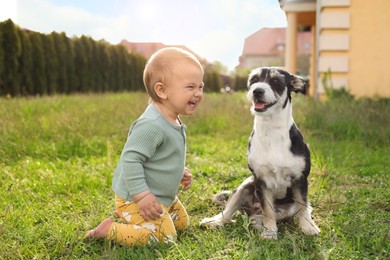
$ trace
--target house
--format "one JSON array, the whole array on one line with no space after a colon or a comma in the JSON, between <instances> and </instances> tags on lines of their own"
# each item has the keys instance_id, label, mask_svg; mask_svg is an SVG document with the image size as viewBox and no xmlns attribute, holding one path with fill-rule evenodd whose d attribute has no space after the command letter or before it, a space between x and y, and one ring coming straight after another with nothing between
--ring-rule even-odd
<instances>
[{"instance_id":1,"label":"house","mask_svg":"<svg viewBox=\"0 0 390 260\"><path fill-rule=\"evenodd\" d=\"M238 67L243 68L250 68L266 66L284 66L285 45L286 33L286 28L263 28L245 39L242 54L239 59L239 63ZM302 57L308 61L311 48L311 32L299 32L297 40L298 42L298 56ZM307 70L304 68L299 68L299 70L303 71Z\"/></svg>"},{"instance_id":2,"label":"house","mask_svg":"<svg viewBox=\"0 0 390 260\"><path fill-rule=\"evenodd\" d=\"M206 64L206 58L202 57L187 47L183 45L166 45L162 43L158 42L130 42L126 40L122 40L119 45L123 45L128 51L132 52L136 52L148 59L153 53L162 48L169 47L177 47L183 49L192 53L202 64Z\"/></svg>"},{"instance_id":3,"label":"house","mask_svg":"<svg viewBox=\"0 0 390 260\"><path fill-rule=\"evenodd\" d=\"M310 26L313 42L311 52L310 79L311 83L310 95L320 98L325 95L325 87L338 89L343 87L356 97L390 97L390 73L388 73L388 65L390 61L390 52L387 51L390 40L390 17L384 10L390 10L390 1L386 0L369 1L353 0L279 0L281 7L285 11L288 24L286 35L285 66L289 71L297 71L298 28L304 26ZM330 72L332 77L328 77Z\"/></svg>"}]
</instances>

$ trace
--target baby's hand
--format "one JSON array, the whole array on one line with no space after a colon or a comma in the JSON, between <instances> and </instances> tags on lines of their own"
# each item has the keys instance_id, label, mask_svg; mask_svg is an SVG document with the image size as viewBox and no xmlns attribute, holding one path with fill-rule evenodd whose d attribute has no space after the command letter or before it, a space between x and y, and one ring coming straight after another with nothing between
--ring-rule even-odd
<instances>
[{"instance_id":1,"label":"baby's hand","mask_svg":"<svg viewBox=\"0 0 390 260\"><path fill-rule=\"evenodd\" d=\"M143 192L133 196L138 206L140 214L143 218L146 221L150 219L154 220L160 218L164 211L157 199L156 196L149 191L145 192Z\"/></svg>"},{"instance_id":2,"label":"baby's hand","mask_svg":"<svg viewBox=\"0 0 390 260\"><path fill-rule=\"evenodd\" d=\"M190 188L192 184L192 175L190 171L187 167L185 167L183 175L181 182L182 185L184 190L186 190Z\"/></svg>"}]
</instances>

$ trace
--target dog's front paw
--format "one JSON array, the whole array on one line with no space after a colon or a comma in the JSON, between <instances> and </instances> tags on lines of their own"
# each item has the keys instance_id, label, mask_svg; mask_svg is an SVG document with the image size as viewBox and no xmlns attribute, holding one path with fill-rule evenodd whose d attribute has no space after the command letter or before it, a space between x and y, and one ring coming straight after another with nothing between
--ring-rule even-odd
<instances>
[{"instance_id":1,"label":"dog's front paw","mask_svg":"<svg viewBox=\"0 0 390 260\"><path fill-rule=\"evenodd\" d=\"M272 230L264 229L264 230L261 235L263 239L270 240L277 240L277 232L276 230Z\"/></svg>"},{"instance_id":2,"label":"dog's front paw","mask_svg":"<svg viewBox=\"0 0 390 260\"><path fill-rule=\"evenodd\" d=\"M306 235L318 235L320 232L320 230L318 226L312 221L305 221L300 225L302 232Z\"/></svg>"},{"instance_id":3,"label":"dog's front paw","mask_svg":"<svg viewBox=\"0 0 390 260\"><path fill-rule=\"evenodd\" d=\"M224 225L224 224L230 222L225 220L224 219L222 213L219 214L213 217L209 218L204 218L200 223L201 226L205 226L211 228L218 228Z\"/></svg>"},{"instance_id":4,"label":"dog's front paw","mask_svg":"<svg viewBox=\"0 0 390 260\"><path fill-rule=\"evenodd\" d=\"M261 235L263 239L272 240L276 240L277 238L277 229L269 229L265 228L263 223L263 219L262 215L252 215L249 219L252 226L261 232L262 232Z\"/></svg>"}]
</instances>

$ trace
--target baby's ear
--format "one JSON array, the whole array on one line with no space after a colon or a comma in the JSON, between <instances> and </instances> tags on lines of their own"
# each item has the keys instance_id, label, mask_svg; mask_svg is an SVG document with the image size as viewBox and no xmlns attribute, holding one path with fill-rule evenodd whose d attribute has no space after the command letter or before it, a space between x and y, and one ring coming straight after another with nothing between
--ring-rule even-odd
<instances>
[{"instance_id":1,"label":"baby's ear","mask_svg":"<svg viewBox=\"0 0 390 260\"><path fill-rule=\"evenodd\" d=\"M159 82L154 85L154 90L157 96L161 99L165 99L167 98L166 89L166 88L163 83Z\"/></svg>"},{"instance_id":2,"label":"baby's ear","mask_svg":"<svg viewBox=\"0 0 390 260\"><path fill-rule=\"evenodd\" d=\"M291 80L289 85L290 91L295 91L293 92L299 93L306 94L307 91L309 87L309 81L302 78L302 77L295 75L291 75L290 73L291 77Z\"/></svg>"}]
</instances>

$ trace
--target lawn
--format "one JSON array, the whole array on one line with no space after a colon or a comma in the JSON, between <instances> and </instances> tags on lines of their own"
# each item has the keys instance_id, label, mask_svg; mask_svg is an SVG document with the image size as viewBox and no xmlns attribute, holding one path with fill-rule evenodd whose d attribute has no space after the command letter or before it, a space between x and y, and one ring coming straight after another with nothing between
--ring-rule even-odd
<instances>
[{"instance_id":1,"label":"lawn","mask_svg":"<svg viewBox=\"0 0 390 260\"><path fill-rule=\"evenodd\" d=\"M218 213L222 209L211 202L212 195L221 190L235 188L249 173L246 164L246 148L253 121L244 93L226 94L206 94L199 110L195 115L181 118L187 126L187 164L194 176L194 183L190 191L181 191L179 196L187 207L192 222L190 228L180 234L176 244L134 248L122 246L106 241L84 241L80 239L86 230L96 226L101 220L113 215L113 203L114 195L111 189L111 178L126 138L129 125L142 113L148 102L147 96L142 93L123 93L119 94L59 96L34 98L0 99L0 259L390 259L389 231L390 217L390 100L354 100L344 96L321 102L315 102L309 98L294 96L294 117L310 147L312 154L312 170L309 179L309 198L313 208L313 217L321 229L320 235L315 237L304 236L293 222L279 223L279 241L263 241L257 231L250 227L247 216L237 213L235 217L236 222L216 230L202 229L198 224L200 220Z\"/></svg>"}]
</instances>

